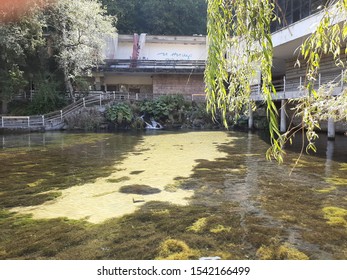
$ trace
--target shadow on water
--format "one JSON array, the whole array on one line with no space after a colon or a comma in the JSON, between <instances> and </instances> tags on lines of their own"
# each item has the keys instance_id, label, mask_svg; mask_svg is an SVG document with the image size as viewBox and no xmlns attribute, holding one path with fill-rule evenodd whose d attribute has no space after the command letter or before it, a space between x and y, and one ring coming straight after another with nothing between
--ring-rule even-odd
<instances>
[{"instance_id":1,"label":"shadow on water","mask_svg":"<svg viewBox=\"0 0 347 280\"><path fill-rule=\"evenodd\" d=\"M113 218L99 224L92 224L82 220L73 220L65 218L33 220L30 215L17 215L9 212L10 207L21 205L36 205L59 196L59 190L67 188L84 180L92 181L97 177L105 177L113 171L108 167L121 160L125 154L134 153L134 147L145 138L166 135L174 138L179 132L156 132L142 134L106 134L102 135L84 134L47 134L43 145L42 135L31 135L38 138L38 146L31 141L30 147L16 137L5 139L6 143L12 142L13 148L6 147L0 153L3 164L1 168L0 209L0 258L7 259L174 259L196 259L202 256L220 256L225 259L347 259L347 137L338 137L334 143L327 142L322 135L317 143L318 151L315 155L303 155L293 170L300 151L299 139L288 149L284 165L266 161L265 155L268 145L263 136L251 133L228 132L229 140L215 145L222 154L219 158L211 160L196 157L196 163L189 176L179 176L175 178L175 185L170 187L173 192L177 189L194 191L187 206L180 206L166 202L151 201L143 204L135 213L118 218ZM49 198L40 196L51 191L58 192ZM196 135L186 133L187 142ZM135 176L141 176L144 172L138 172Z\"/></svg>"},{"instance_id":2,"label":"shadow on water","mask_svg":"<svg viewBox=\"0 0 347 280\"><path fill-rule=\"evenodd\" d=\"M322 132L323 133L318 133L318 138L314 143L317 148L317 152L309 151L310 155L324 159L328 157L332 159L337 162L342 162L342 163L347 161L347 136L337 134L334 140L328 140L326 133ZM304 143L303 141L303 137L299 132L293 139L292 145L288 144L285 149L292 152L301 153L302 151L306 154L305 148L306 148L307 141L304 136ZM257 132L257 135L264 141L269 144L270 142L269 134L266 132Z\"/></svg>"},{"instance_id":3,"label":"shadow on water","mask_svg":"<svg viewBox=\"0 0 347 280\"><path fill-rule=\"evenodd\" d=\"M75 185L91 182L99 177L106 176L112 173L114 164L121 161L127 153L131 152L136 144L141 141L141 137L122 133L116 135L106 134L70 133L36 133L16 135L2 135L2 148L0 151L0 158L2 162L0 176L0 190L1 194L0 207L8 207L37 205L60 196L60 191Z\"/></svg>"}]
</instances>

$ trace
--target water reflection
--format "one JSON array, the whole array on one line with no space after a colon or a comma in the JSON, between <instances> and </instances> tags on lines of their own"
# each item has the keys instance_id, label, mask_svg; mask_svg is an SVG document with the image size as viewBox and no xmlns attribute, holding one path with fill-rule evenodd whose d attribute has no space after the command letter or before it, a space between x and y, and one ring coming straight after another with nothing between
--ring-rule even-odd
<instances>
[{"instance_id":1,"label":"water reflection","mask_svg":"<svg viewBox=\"0 0 347 280\"><path fill-rule=\"evenodd\" d=\"M330 177L332 172L332 164L334 153L334 149L335 141L328 140L327 142L326 153L325 171L325 175L326 177Z\"/></svg>"}]
</instances>

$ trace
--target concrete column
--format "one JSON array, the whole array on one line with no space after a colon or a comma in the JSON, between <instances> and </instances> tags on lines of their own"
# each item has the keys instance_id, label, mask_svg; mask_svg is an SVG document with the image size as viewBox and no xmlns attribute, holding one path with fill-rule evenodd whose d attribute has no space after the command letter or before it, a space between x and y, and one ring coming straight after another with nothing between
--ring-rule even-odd
<instances>
[{"instance_id":1,"label":"concrete column","mask_svg":"<svg viewBox=\"0 0 347 280\"><path fill-rule=\"evenodd\" d=\"M286 112L286 100L284 99L281 100L280 117L280 131L281 133L285 133L287 131L287 127Z\"/></svg>"},{"instance_id":2,"label":"concrete column","mask_svg":"<svg viewBox=\"0 0 347 280\"><path fill-rule=\"evenodd\" d=\"M249 103L249 112L248 127L251 131L252 130L254 125L254 121L253 114L252 105L253 104Z\"/></svg>"},{"instance_id":3,"label":"concrete column","mask_svg":"<svg viewBox=\"0 0 347 280\"><path fill-rule=\"evenodd\" d=\"M98 77L95 77L95 89L98 91L102 90L101 89L101 81L100 77L96 76Z\"/></svg>"},{"instance_id":4,"label":"concrete column","mask_svg":"<svg viewBox=\"0 0 347 280\"><path fill-rule=\"evenodd\" d=\"M328 126L327 131L328 129L327 134L328 140L334 140L335 138L335 123L333 118L329 118L328 121Z\"/></svg>"}]
</instances>

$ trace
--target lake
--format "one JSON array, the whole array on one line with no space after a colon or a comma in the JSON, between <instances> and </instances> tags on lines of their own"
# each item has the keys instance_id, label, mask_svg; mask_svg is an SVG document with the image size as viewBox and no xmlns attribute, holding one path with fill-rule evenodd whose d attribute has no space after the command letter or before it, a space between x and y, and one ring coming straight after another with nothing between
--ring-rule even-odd
<instances>
[{"instance_id":1,"label":"lake","mask_svg":"<svg viewBox=\"0 0 347 280\"><path fill-rule=\"evenodd\" d=\"M216 131L149 131L143 132L91 133L52 132L9 135L0 135L0 259L197 259L208 256L218 256L224 259L347 259L347 136L338 136L335 141L328 141L322 134L317 142L318 152L300 155L301 141L298 137L292 146L287 148L284 163L280 165L265 159L265 153L269 146L266 136L257 133Z\"/></svg>"}]
</instances>

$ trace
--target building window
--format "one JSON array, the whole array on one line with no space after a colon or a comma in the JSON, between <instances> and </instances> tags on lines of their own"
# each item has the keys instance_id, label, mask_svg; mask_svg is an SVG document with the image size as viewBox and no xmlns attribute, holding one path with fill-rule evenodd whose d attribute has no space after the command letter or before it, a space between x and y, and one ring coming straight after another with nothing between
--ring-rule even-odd
<instances>
[{"instance_id":1,"label":"building window","mask_svg":"<svg viewBox=\"0 0 347 280\"><path fill-rule=\"evenodd\" d=\"M281 18L281 23L275 22L271 27L272 32L273 32L291 24L301 20L308 16L313 14L319 12L324 5L329 1L327 0L276 0L276 7L275 11L277 15Z\"/></svg>"}]
</instances>

